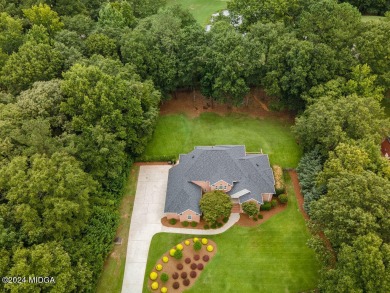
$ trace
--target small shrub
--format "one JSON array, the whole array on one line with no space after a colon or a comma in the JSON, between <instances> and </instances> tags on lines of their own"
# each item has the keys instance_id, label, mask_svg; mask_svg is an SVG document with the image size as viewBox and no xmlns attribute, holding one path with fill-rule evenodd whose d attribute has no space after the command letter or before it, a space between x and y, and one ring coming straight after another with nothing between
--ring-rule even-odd
<instances>
[{"instance_id":1,"label":"small shrub","mask_svg":"<svg viewBox=\"0 0 390 293\"><path fill-rule=\"evenodd\" d=\"M166 263L170 260L169 259L167 256L164 256L162 259L163 262Z\"/></svg>"},{"instance_id":2,"label":"small shrub","mask_svg":"<svg viewBox=\"0 0 390 293\"><path fill-rule=\"evenodd\" d=\"M284 204L288 202L288 196L286 194L282 194L278 196L280 203Z\"/></svg>"},{"instance_id":3,"label":"small shrub","mask_svg":"<svg viewBox=\"0 0 390 293\"><path fill-rule=\"evenodd\" d=\"M186 279L188 275L186 272L182 272L180 276L181 276L182 279Z\"/></svg>"},{"instance_id":4,"label":"small shrub","mask_svg":"<svg viewBox=\"0 0 390 293\"><path fill-rule=\"evenodd\" d=\"M168 291L169 290L165 287L162 287L161 289L161 293L167 293Z\"/></svg>"},{"instance_id":5,"label":"small shrub","mask_svg":"<svg viewBox=\"0 0 390 293\"><path fill-rule=\"evenodd\" d=\"M177 259L181 259L183 256L183 254L181 250L176 250L174 254L174 258Z\"/></svg>"},{"instance_id":6,"label":"small shrub","mask_svg":"<svg viewBox=\"0 0 390 293\"><path fill-rule=\"evenodd\" d=\"M274 198L271 202L271 207L273 208L277 206L278 204L277 200L275 199Z\"/></svg>"},{"instance_id":7,"label":"small shrub","mask_svg":"<svg viewBox=\"0 0 390 293\"><path fill-rule=\"evenodd\" d=\"M204 260L202 261L208 262L209 260L209 256L208 255L204 255L202 259Z\"/></svg>"},{"instance_id":8,"label":"small shrub","mask_svg":"<svg viewBox=\"0 0 390 293\"><path fill-rule=\"evenodd\" d=\"M263 219L263 215L259 213L258 215L258 219Z\"/></svg>"},{"instance_id":9,"label":"small shrub","mask_svg":"<svg viewBox=\"0 0 390 293\"><path fill-rule=\"evenodd\" d=\"M261 205L260 210L268 211L271 210L272 207L270 202L265 202L263 203L265 204Z\"/></svg>"},{"instance_id":10,"label":"small shrub","mask_svg":"<svg viewBox=\"0 0 390 293\"><path fill-rule=\"evenodd\" d=\"M189 279L185 279L184 281L183 279L183 285L188 286L189 286L190 282L190 280Z\"/></svg>"},{"instance_id":11,"label":"small shrub","mask_svg":"<svg viewBox=\"0 0 390 293\"><path fill-rule=\"evenodd\" d=\"M207 223L206 225L205 223L204 228L206 230L210 229L210 227Z\"/></svg>"},{"instance_id":12,"label":"small shrub","mask_svg":"<svg viewBox=\"0 0 390 293\"><path fill-rule=\"evenodd\" d=\"M189 222L187 221L183 221L185 222L181 222L182 226L187 227L189 226Z\"/></svg>"},{"instance_id":13,"label":"small shrub","mask_svg":"<svg viewBox=\"0 0 390 293\"><path fill-rule=\"evenodd\" d=\"M207 251L210 252L212 252L214 248L212 245L208 245L207 247Z\"/></svg>"},{"instance_id":14,"label":"small shrub","mask_svg":"<svg viewBox=\"0 0 390 293\"><path fill-rule=\"evenodd\" d=\"M173 218L169 220L169 222L171 225L175 225L177 222L177 220Z\"/></svg>"},{"instance_id":15,"label":"small shrub","mask_svg":"<svg viewBox=\"0 0 390 293\"><path fill-rule=\"evenodd\" d=\"M218 222L217 225L217 227L222 227L223 225L223 223Z\"/></svg>"},{"instance_id":16,"label":"small shrub","mask_svg":"<svg viewBox=\"0 0 390 293\"><path fill-rule=\"evenodd\" d=\"M199 263L197 266L198 271L199 270L203 270L204 266L202 263Z\"/></svg>"},{"instance_id":17,"label":"small shrub","mask_svg":"<svg viewBox=\"0 0 390 293\"><path fill-rule=\"evenodd\" d=\"M174 256L174 255L176 251L176 249L171 249L169 253L170 253L170 256Z\"/></svg>"},{"instance_id":18,"label":"small shrub","mask_svg":"<svg viewBox=\"0 0 390 293\"><path fill-rule=\"evenodd\" d=\"M191 269L194 270L197 268L197 264L196 263L192 263L191 265Z\"/></svg>"},{"instance_id":19,"label":"small shrub","mask_svg":"<svg viewBox=\"0 0 390 293\"><path fill-rule=\"evenodd\" d=\"M185 240L184 244L185 242L185 245L189 246L187 245L190 245L190 241L189 240Z\"/></svg>"},{"instance_id":20,"label":"small shrub","mask_svg":"<svg viewBox=\"0 0 390 293\"><path fill-rule=\"evenodd\" d=\"M178 244L177 246L176 244L176 248L179 250L183 250L183 245L182 244Z\"/></svg>"},{"instance_id":21,"label":"small shrub","mask_svg":"<svg viewBox=\"0 0 390 293\"><path fill-rule=\"evenodd\" d=\"M195 278L197 275L196 271L191 271L190 273L190 277L193 278Z\"/></svg>"},{"instance_id":22,"label":"small shrub","mask_svg":"<svg viewBox=\"0 0 390 293\"><path fill-rule=\"evenodd\" d=\"M178 289L180 286L179 282L174 282L172 286L174 289Z\"/></svg>"},{"instance_id":23,"label":"small shrub","mask_svg":"<svg viewBox=\"0 0 390 293\"><path fill-rule=\"evenodd\" d=\"M229 217L225 217L222 219L223 223L227 223L229 219Z\"/></svg>"},{"instance_id":24,"label":"small shrub","mask_svg":"<svg viewBox=\"0 0 390 293\"><path fill-rule=\"evenodd\" d=\"M176 272L172 274L172 278L176 280L176 278L177 280L179 276L178 272Z\"/></svg>"},{"instance_id":25,"label":"small shrub","mask_svg":"<svg viewBox=\"0 0 390 293\"><path fill-rule=\"evenodd\" d=\"M254 221L258 221L258 218L256 217L253 218Z\"/></svg>"},{"instance_id":26,"label":"small shrub","mask_svg":"<svg viewBox=\"0 0 390 293\"><path fill-rule=\"evenodd\" d=\"M160 276L161 281L165 283L166 282L169 280L169 275L165 273L161 273L163 274Z\"/></svg>"},{"instance_id":27,"label":"small shrub","mask_svg":"<svg viewBox=\"0 0 390 293\"><path fill-rule=\"evenodd\" d=\"M156 270L159 271L161 271L163 267L161 264L157 264L156 266Z\"/></svg>"},{"instance_id":28,"label":"small shrub","mask_svg":"<svg viewBox=\"0 0 390 293\"><path fill-rule=\"evenodd\" d=\"M201 242L197 241L196 241L193 246L194 250L197 251L201 250L202 246Z\"/></svg>"},{"instance_id":29,"label":"small shrub","mask_svg":"<svg viewBox=\"0 0 390 293\"><path fill-rule=\"evenodd\" d=\"M159 286L157 282L153 282L151 286L152 289L154 290L158 289Z\"/></svg>"},{"instance_id":30,"label":"small shrub","mask_svg":"<svg viewBox=\"0 0 390 293\"><path fill-rule=\"evenodd\" d=\"M157 279L158 275L156 272L151 272L149 276L152 281L153 279L153 281Z\"/></svg>"},{"instance_id":31,"label":"small shrub","mask_svg":"<svg viewBox=\"0 0 390 293\"><path fill-rule=\"evenodd\" d=\"M180 263L176 265L176 267L178 270L182 270L183 268L183 264Z\"/></svg>"},{"instance_id":32,"label":"small shrub","mask_svg":"<svg viewBox=\"0 0 390 293\"><path fill-rule=\"evenodd\" d=\"M197 253L195 256L194 254L194 260L197 261L201 258L200 257Z\"/></svg>"},{"instance_id":33,"label":"small shrub","mask_svg":"<svg viewBox=\"0 0 390 293\"><path fill-rule=\"evenodd\" d=\"M194 236L193 241L194 243L200 240L198 239L200 238L195 237Z\"/></svg>"},{"instance_id":34,"label":"small shrub","mask_svg":"<svg viewBox=\"0 0 390 293\"><path fill-rule=\"evenodd\" d=\"M215 223L214 223L210 225L211 229L216 229L217 228L217 224Z\"/></svg>"},{"instance_id":35,"label":"small shrub","mask_svg":"<svg viewBox=\"0 0 390 293\"><path fill-rule=\"evenodd\" d=\"M192 261L191 260L190 258L186 258L185 261L186 264L188 264Z\"/></svg>"},{"instance_id":36,"label":"small shrub","mask_svg":"<svg viewBox=\"0 0 390 293\"><path fill-rule=\"evenodd\" d=\"M198 223L194 221L193 221L189 224L193 227L196 227Z\"/></svg>"}]
</instances>

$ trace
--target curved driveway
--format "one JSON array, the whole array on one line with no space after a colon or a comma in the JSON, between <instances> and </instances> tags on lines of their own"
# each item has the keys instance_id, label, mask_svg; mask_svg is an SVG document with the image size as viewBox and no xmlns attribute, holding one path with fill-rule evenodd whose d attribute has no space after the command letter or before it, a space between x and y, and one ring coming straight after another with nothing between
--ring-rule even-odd
<instances>
[{"instance_id":1,"label":"curved driveway","mask_svg":"<svg viewBox=\"0 0 390 293\"><path fill-rule=\"evenodd\" d=\"M155 233L163 232L187 234L210 235L222 233L235 224L239 219L239 214L232 214L228 222L221 228L212 230L187 229L166 227L161 224L161 218L165 215L163 214L167 185L168 173L171 165L145 165L140 167L138 179L136 195L131 220L125 268L122 289L122 293L141 293L142 291L148 253L152 237Z\"/></svg>"}]
</instances>

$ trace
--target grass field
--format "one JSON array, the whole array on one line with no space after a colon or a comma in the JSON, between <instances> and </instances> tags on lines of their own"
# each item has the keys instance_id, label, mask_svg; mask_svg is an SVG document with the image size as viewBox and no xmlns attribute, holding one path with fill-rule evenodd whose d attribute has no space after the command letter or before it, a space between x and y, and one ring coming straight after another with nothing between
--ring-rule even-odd
<instances>
[{"instance_id":1,"label":"grass field","mask_svg":"<svg viewBox=\"0 0 390 293\"><path fill-rule=\"evenodd\" d=\"M270 158L271 164L278 164L284 167L296 167L301 155L301 150L297 144L290 130L290 124L283 123L277 120L268 118L263 120L257 119L242 115L236 114L224 116L220 116L214 113L204 113L197 118L189 118L183 114L160 116L152 139L148 145L142 159L150 161L161 160L161 156L177 156L182 153L187 153L193 150L194 146L205 145L216 145L220 144L235 145L246 145L247 152L259 152L261 148L264 153L268 154Z\"/></svg>"},{"instance_id":2,"label":"grass field","mask_svg":"<svg viewBox=\"0 0 390 293\"><path fill-rule=\"evenodd\" d=\"M127 251L127 243L131 218L132 209L135 196L136 186L138 178L139 166L133 166L130 171L130 175L128 180L123 198L121 203L120 212L121 217L117 233L123 240L122 245L115 245L111 253L106 261L101 275L99 280L96 292L99 293L119 293L121 292L124 273L125 263Z\"/></svg>"},{"instance_id":3,"label":"grass field","mask_svg":"<svg viewBox=\"0 0 390 293\"><path fill-rule=\"evenodd\" d=\"M167 5L179 4L188 9L192 13L199 24L204 25L208 23L210 19L212 14L218 11L225 9L227 6L227 1L219 0L168 0Z\"/></svg>"},{"instance_id":4,"label":"grass field","mask_svg":"<svg viewBox=\"0 0 390 293\"><path fill-rule=\"evenodd\" d=\"M281 292L302 292L316 288L320 266L315 257L315 253L307 247L306 243L310 236L302 216L299 211L290 178L286 182L289 198L288 207L284 211L257 227L241 227L235 226L220 235L208 236L218 244L218 253L205 269L195 285L187 293L209 292L235 292L239 291L247 293L268 292L276 293ZM148 274L159 257L173 246L192 235L187 235L160 233L154 236L150 247L143 292L148 292L146 282Z\"/></svg>"}]
</instances>

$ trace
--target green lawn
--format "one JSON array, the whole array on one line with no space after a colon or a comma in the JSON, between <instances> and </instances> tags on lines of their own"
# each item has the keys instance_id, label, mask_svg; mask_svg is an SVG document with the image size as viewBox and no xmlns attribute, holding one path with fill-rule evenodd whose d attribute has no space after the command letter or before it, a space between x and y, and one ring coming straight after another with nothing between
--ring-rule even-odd
<instances>
[{"instance_id":1,"label":"green lawn","mask_svg":"<svg viewBox=\"0 0 390 293\"><path fill-rule=\"evenodd\" d=\"M96 293L119 293L121 292L124 273L125 263L127 251L127 244L132 211L138 177L139 166L133 166L130 171L130 173L123 198L121 203L120 212L121 216L117 233L123 240L122 245L115 245L113 249L105 262L103 270L98 282Z\"/></svg>"},{"instance_id":2,"label":"green lawn","mask_svg":"<svg viewBox=\"0 0 390 293\"><path fill-rule=\"evenodd\" d=\"M237 292L238 288L240 292L250 293L265 292L301 292L316 288L320 266L315 257L315 253L307 247L306 243L310 236L302 216L299 211L290 178L288 178L287 183L289 202L286 209L258 227L241 227L235 226L222 234L208 237L217 243L218 247L217 254L204 270L194 287L185 292ZM150 247L143 292L147 292L147 277L153 266L159 257L173 246L187 238L194 235L187 235L160 233L154 236Z\"/></svg>"},{"instance_id":3,"label":"green lawn","mask_svg":"<svg viewBox=\"0 0 390 293\"><path fill-rule=\"evenodd\" d=\"M219 0L168 0L167 3L168 5L179 4L188 9L193 15L198 22L202 25L206 25L210 19L212 14L218 11L225 9L227 6L227 1Z\"/></svg>"},{"instance_id":4,"label":"green lawn","mask_svg":"<svg viewBox=\"0 0 390 293\"><path fill-rule=\"evenodd\" d=\"M226 144L235 145L246 145L247 152L259 152L261 148L264 153L268 154L270 158L271 164L278 164L284 167L296 167L301 155L301 149L296 143L293 135L290 130L291 125L274 119L257 119L242 115L237 114L222 116L212 113L203 113L200 117L192 119L183 114L160 116L152 139L148 145L141 160L155 161L165 160L165 157L173 157L183 153L187 153L193 150L194 146Z\"/></svg>"}]
</instances>

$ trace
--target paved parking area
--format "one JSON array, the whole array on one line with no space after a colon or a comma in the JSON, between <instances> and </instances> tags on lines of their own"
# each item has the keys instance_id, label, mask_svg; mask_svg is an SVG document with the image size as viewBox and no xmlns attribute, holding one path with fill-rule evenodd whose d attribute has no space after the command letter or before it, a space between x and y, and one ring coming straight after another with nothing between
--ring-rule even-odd
<instances>
[{"instance_id":1,"label":"paved parking area","mask_svg":"<svg viewBox=\"0 0 390 293\"><path fill-rule=\"evenodd\" d=\"M143 282L150 243L153 235L161 231L162 227L161 222L163 215L167 185L168 173L171 165L146 165L140 167L135 200L131 220L124 276L122 288L122 293L142 293Z\"/></svg>"}]
</instances>

